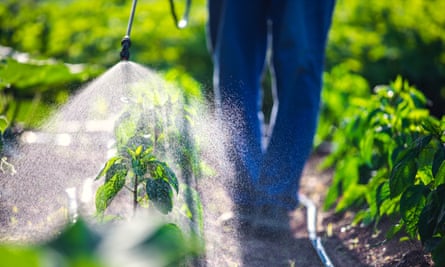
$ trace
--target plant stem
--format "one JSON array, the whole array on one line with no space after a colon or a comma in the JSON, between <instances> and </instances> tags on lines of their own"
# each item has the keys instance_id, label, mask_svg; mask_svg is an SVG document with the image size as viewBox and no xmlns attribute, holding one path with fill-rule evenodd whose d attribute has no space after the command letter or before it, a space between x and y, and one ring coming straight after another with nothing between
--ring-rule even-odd
<instances>
[{"instance_id":1,"label":"plant stem","mask_svg":"<svg viewBox=\"0 0 445 267\"><path fill-rule=\"evenodd\" d=\"M137 214L136 213L137 205L137 200L138 194L137 190L138 184L138 180L139 180L137 175L135 175L134 187L133 192L133 215Z\"/></svg>"},{"instance_id":2,"label":"plant stem","mask_svg":"<svg viewBox=\"0 0 445 267\"><path fill-rule=\"evenodd\" d=\"M124 185L125 188L131 192L134 192L134 190L130 187L128 185Z\"/></svg>"}]
</instances>

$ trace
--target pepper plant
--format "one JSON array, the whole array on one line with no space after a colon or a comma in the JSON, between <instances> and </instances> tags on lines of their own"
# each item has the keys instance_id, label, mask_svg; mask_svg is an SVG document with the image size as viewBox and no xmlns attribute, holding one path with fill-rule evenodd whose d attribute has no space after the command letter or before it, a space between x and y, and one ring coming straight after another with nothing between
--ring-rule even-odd
<instances>
[{"instance_id":1,"label":"pepper plant","mask_svg":"<svg viewBox=\"0 0 445 267\"><path fill-rule=\"evenodd\" d=\"M376 227L382 217L393 219L394 225L387 234L388 238L403 229L410 238L420 238L427 251L431 252L435 262L440 266L445 262L444 255L440 253L445 245L445 163L445 119L439 120L431 116L426 108L427 100L422 93L399 77L390 85L376 87L372 96L365 98L351 98L350 106L345 113L346 117L333 134L333 141L337 149L324 161L324 167L334 167L334 177L325 202L325 209L335 205L337 211L353 208L358 210L355 221L367 224L374 223Z\"/></svg>"},{"instance_id":2,"label":"pepper plant","mask_svg":"<svg viewBox=\"0 0 445 267\"><path fill-rule=\"evenodd\" d=\"M203 212L199 196L195 188L194 179L198 177L199 170L197 152L198 148L189 132L189 126L193 121L196 104L194 99L199 99L199 92L193 80L176 72L170 71L162 78L157 74L153 74L149 80L140 81L131 85L127 96L121 99L125 102L124 110L116 121L114 129L115 153L104 165L96 179L103 179L103 183L96 191L96 208L98 215L102 218L117 194L130 192L132 196L133 214L139 208L155 208L163 214L174 213L168 217L168 223L163 225L154 233L137 245L137 250L149 252L149 260L159 259L167 264L161 266L186 266L189 262L191 266L198 266L199 257L203 250L202 232L203 228Z\"/></svg>"},{"instance_id":3,"label":"pepper plant","mask_svg":"<svg viewBox=\"0 0 445 267\"><path fill-rule=\"evenodd\" d=\"M96 190L96 210L99 215L103 214L117 194L124 189L132 193L133 199L133 207L135 211L139 207L153 207L165 214L172 211L174 196L180 192L180 183L176 174L179 170L183 178L187 174L198 170L195 149L185 130L189 122L193 108L184 104L184 98L191 97L188 93L194 94L192 90L186 91L185 97L178 89L166 88L153 88L166 83L159 81L150 81L151 86L146 83L135 85L131 94L126 100L128 102L125 110L117 121L115 127L116 155L108 160L98 175L96 179L104 178L104 183ZM189 210L184 213L192 213L191 217L202 217L202 209L194 209L190 206L199 205L199 201L188 180L184 186Z\"/></svg>"},{"instance_id":4,"label":"pepper plant","mask_svg":"<svg viewBox=\"0 0 445 267\"><path fill-rule=\"evenodd\" d=\"M164 213L171 212L173 205L173 195L175 190L178 194L178 181L175 174L165 162L159 160L154 154L154 147L150 144L150 140L140 136L134 136L125 146L121 148L118 155L108 160L96 179L105 176L105 181L103 185L99 187L96 193L96 208L98 213L103 213L111 201L121 189L125 188L132 192L133 196L133 204L135 211L139 203L151 201L158 210Z\"/></svg>"}]
</instances>

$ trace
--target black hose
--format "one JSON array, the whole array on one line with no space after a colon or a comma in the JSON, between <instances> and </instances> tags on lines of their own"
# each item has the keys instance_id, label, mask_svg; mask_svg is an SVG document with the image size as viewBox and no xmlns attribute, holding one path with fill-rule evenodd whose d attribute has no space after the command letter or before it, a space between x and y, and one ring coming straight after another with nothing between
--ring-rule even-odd
<instances>
[{"instance_id":1,"label":"black hose","mask_svg":"<svg viewBox=\"0 0 445 267\"><path fill-rule=\"evenodd\" d=\"M129 49L131 45L130 35L136 7L137 0L133 0L129 19L126 34L121 42L122 49L120 53L120 59L127 61L130 57L130 53ZM176 11L174 0L169 0L171 13L176 27L181 29L187 26L191 4L191 0L186 0L186 4L184 13L182 18L179 21Z\"/></svg>"}]
</instances>

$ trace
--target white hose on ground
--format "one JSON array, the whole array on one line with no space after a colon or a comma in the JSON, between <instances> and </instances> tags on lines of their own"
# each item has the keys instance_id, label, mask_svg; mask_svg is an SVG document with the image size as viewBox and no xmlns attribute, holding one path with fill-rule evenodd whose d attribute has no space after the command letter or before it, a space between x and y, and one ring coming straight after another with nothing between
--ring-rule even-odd
<instances>
[{"instance_id":1,"label":"white hose on ground","mask_svg":"<svg viewBox=\"0 0 445 267\"><path fill-rule=\"evenodd\" d=\"M299 200L301 204L305 206L307 214L307 227L309 238L314 248L319 256L325 267L334 267L334 266L326 252L322 244L320 237L317 236L317 209L315 205L309 198L302 194L299 194Z\"/></svg>"}]
</instances>

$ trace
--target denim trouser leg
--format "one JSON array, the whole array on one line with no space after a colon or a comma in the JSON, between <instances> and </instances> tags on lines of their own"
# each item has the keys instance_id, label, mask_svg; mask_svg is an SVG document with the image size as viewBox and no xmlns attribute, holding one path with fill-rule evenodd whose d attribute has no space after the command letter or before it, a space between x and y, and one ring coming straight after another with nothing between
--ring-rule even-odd
<instances>
[{"instance_id":1,"label":"denim trouser leg","mask_svg":"<svg viewBox=\"0 0 445 267\"><path fill-rule=\"evenodd\" d=\"M279 205L293 210L298 202L297 194L299 187L300 177L311 150L318 117L325 46L334 4L334 0L290 0L288 1L276 1L271 9L272 29L273 72L275 77L276 87L275 96L278 100L278 106L274 108L271 126L272 132L266 152L261 163L260 181L260 192L262 197L257 200L262 204Z\"/></svg>"},{"instance_id":2,"label":"denim trouser leg","mask_svg":"<svg viewBox=\"0 0 445 267\"><path fill-rule=\"evenodd\" d=\"M228 0L224 1L209 1L211 49L213 53L214 67L214 83L216 104L223 121L227 122L230 142L229 149L229 156L234 165L236 175L233 187L231 191L234 203L244 205L252 205L255 197L254 189L259 175L259 165L262 157L261 144L261 117L260 113L261 103L261 76L263 71L267 46L267 27L266 10L263 5L265 1L235 0Z\"/></svg>"},{"instance_id":3,"label":"denim trouser leg","mask_svg":"<svg viewBox=\"0 0 445 267\"><path fill-rule=\"evenodd\" d=\"M214 80L216 104L224 121L230 122L229 133L230 143L229 154L235 166L237 186L233 192L233 198L236 204L277 205L291 209L296 206L300 176L311 149L318 115L325 44L335 0L209 0L209 32L211 48L214 64ZM274 95L278 101L272 120L272 132L267 149L262 152L261 143L262 134L261 129L261 76L263 72L266 55L268 32L268 20L272 21L272 64L276 91Z\"/></svg>"}]
</instances>

